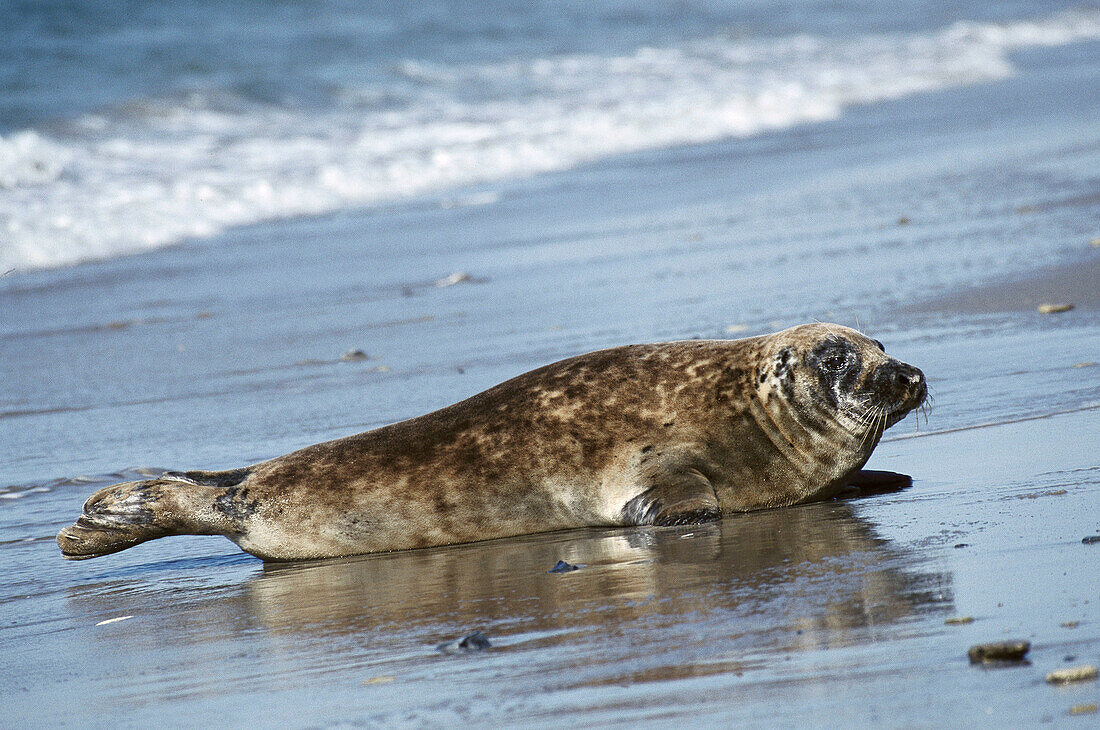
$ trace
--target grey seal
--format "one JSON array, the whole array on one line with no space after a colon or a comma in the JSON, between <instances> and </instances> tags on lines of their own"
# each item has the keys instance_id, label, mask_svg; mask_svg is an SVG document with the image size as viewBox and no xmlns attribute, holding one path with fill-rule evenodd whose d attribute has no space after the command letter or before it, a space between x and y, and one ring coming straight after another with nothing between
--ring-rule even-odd
<instances>
[{"instance_id":1,"label":"grey seal","mask_svg":"<svg viewBox=\"0 0 1100 730\"><path fill-rule=\"evenodd\" d=\"M65 559L85 559L116 552L151 539L177 534L224 535L248 552L266 560L312 559L436 546L581 527L682 524L717 519L726 514L791 505L835 496L854 482L875 480L861 470L884 431L923 403L927 394L924 373L887 355L881 343L848 327L816 323L740 340L694 340L624 346L584 354L535 369L439 411L362 433L304 448L277 458L235 470L169 472L160 477L107 487L89 497L77 522L56 537Z\"/></svg>"}]
</instances>

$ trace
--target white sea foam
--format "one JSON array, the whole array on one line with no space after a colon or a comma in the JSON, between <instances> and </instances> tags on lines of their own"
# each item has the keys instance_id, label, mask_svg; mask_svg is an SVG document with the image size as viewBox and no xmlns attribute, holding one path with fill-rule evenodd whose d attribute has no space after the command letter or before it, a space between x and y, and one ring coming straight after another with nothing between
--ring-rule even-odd
<instances>
[{"instance_id":1,"label":"white sea foam","mask_svg":"<svg viewBox=\"0 0 1100 730\"><path fill-rule=\"evenodd\" d=\"M379 89L343 88L344 105L320 112L252 105L232 98L195 96L183 101L153 100L102 116L88 116L55 133L31 129L0 138L0 269L48 267L150 249L191 237L212 235L230 226L336 210L458 187L563 169L610 155L728 138L836 118L847 106L1002 78L1012 73L1009 51L1030 46L1065 44L1100 37L1100 11L1082 10L1041 19L1000 25L963 23L929 34L861 36L844 40L802 36L773 39L716 36L675 47L644 47L623 56L572 55L492 65L447 66L408 61L396 68L394 80L406 85L404 105L372 106Z\"/></svg>"},{"instance_id":2,"label":"white sea foam","mask_svg":"<svg viewBox=\"0 0 1100 730\"><path fill-rule=\"evenodd\" d=\"M0 499L13 500L22 498L32 494L47 492L51 492L51 488L40 486L27 489L17 490L8 489L0 490Z\"/></svg>"}]
</instances>

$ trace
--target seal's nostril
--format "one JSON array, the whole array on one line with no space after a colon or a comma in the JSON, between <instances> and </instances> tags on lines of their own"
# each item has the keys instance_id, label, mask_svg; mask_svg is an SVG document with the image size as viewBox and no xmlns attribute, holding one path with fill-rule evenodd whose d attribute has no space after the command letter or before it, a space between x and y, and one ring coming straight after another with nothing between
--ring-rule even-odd
<instances>
[{"instance_id":1,"label":"seal's nostril","mask_svg":"<svg viewBox=\"0 0 1100 730\"><path fill-rule=\"evenodd\" d=\"M923 389L924 378L923 373L919 370L901 363L888 365L883 368L883 373L886 382L897 391L906 392L913 392Z\"/></svg>"}]
</instances>

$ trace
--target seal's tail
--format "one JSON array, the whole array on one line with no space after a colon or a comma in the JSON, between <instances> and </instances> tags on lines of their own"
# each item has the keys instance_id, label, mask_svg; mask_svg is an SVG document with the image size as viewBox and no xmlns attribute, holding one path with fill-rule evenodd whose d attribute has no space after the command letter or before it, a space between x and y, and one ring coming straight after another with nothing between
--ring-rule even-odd
<instances>
[{"instance_id":1,"label":"seal's tail","mask_svg":"<svg viewBox=\"0 0 1100 730\"><path fill-rule=\"evenodd\" d=\"M183 534L230 534L235 527L224 513L216 509L218 499L223 498L228 490L221 479L203 482L190 478L191 474L206 474L195 472L184 474L167 474L157 479L122 483L99 490L85 502L82 514L74 524L58 532L57 541L64 558L74 560L93 558L123 550L143 542L165 536Z\"/></svg>"}]
</instances>

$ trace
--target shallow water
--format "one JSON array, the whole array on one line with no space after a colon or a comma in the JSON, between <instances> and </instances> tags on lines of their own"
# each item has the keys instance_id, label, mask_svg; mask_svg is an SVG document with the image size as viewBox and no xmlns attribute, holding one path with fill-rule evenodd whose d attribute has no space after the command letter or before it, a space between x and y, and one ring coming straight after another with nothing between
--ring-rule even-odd
<instances>
[{"instance_id":1,"label":"shallow water","mask_svg":"<svg viewBox=\"0 0 1100 730\"><path fill-rule=\"evenodd\" d=\"M1035 269L1071 263L1095 271L1100 100L1079 90L1097 87L1096 42L1014 53L1012 79L855 108L836 120L743 139L629 155L524 181L464 189L363 211L243 229L138 256L0 277L0 650L5 725L136 726L171 715L181 724L360 725L662 724L673 720L776 725L1033 725L1047 719L1070 723L1069 707L1098 700L1096 682L1053 689L1042 678L1053 667L1100 662L1098 546L1080 542L1099 531L1097 436L1100 419L1100 325L1094 283ZM913 474L914 487L895 494L739 516L711 525L663 530L588 530L373 557L268 567L220 538L172 538L82 564L61 561L53 537L97 487L163 469L233 467L438 408L528 369L579 352L630 342L753 334L816 318L860 326L927 373L936 403L918 428L912 417L889 431L869 466ZM996 670L969 666L969 644L1015 637L1032 639L1031 665ZM436 647L480 628L493 645L482 653L444 655ZM1062 315L1040 315L1028 298L1041 279L1043 294L1079 305ZM548 574L559 558L583 567L574 573ZM974 616L969 626L943 625L955 613ZM341 361L354 348L369 359Z\"/></svg>"}]
</instances>

